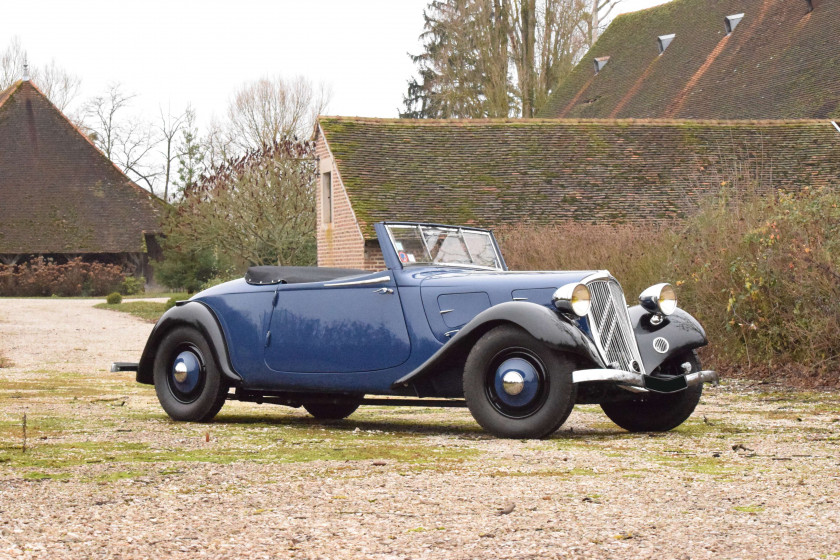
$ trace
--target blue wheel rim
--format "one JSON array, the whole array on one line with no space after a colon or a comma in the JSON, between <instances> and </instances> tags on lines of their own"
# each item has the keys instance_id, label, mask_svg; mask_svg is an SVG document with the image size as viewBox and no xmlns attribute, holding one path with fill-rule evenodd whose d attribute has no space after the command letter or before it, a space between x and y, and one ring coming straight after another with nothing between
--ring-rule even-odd
<instances>
[{"instance_id":1,"label":"blue wheel rim","mask_svg":"<svg viewBox=\"0 0 840 560\"><path fill-rule=\"evenodd\" d=\"M505 416L512 418L525 418L537 412L545 402L548 388L548 379L544 365L536 354L526 348L511 348L503 351L496 355L489 365L485 386L488 398L496 410ZM510 387L506 388L504 382L506 378L521 381L512 392Z\"/></svg>"},{"instance_id":2,"label":"blue wheel rim","mask_svg":"<svg viewBox=\"0 0 840 560\"><path fill-rule=\"evenodd\" d=\"M184 403L194 402L200 395L204 386L205 378L205 363L201 352L193 344L185 344L178 347L173 353L173 357L170 361L168 376L169 386L176 399Z\"/></svg>"}]
</instances>

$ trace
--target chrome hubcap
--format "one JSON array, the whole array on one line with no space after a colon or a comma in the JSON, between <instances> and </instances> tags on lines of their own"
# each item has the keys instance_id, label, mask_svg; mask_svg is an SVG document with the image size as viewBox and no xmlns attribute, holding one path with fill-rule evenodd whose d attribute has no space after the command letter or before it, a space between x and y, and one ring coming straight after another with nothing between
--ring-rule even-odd
<instances>
[{"instance_id":1,"label":"chrome hubcap","mask_svg":"<svg viewBox=\"0 0 840 560\"><path fill-rule=\"evenodd\" d=\"M177 383L183 383L187 380L188 374L188 370L187 365L183 361L179 361L174 368L174 377Z\"/></svg>"},{"instance_id":2,"label":"chrome hubcap","mask_svg":"<svg viewBox=\"0 0 840 560\"><path fill-rule=\"evenodd\" d=\"M171 365L170 378L170 386L176 398L182 402L191 402L200 394L204 381L204 364L199 351L191 343L181 347L179 352L175 355Z\"/></svg>"},{"instance_id":3,"label":"chrome hubcap","mask_svg":"<svg viewBox=\"0 0 840 560\"><path fill-rule=\"evenodd\" d=\"M504 373L502 377L502 384L504 392L512 396L518 395L523 391L525 384L524 376L518 371L511 370Z\"/></svg>"},{"instance_id":4,"label":"chrome hubcap","mask_svg":"<svg viewBox=\"0 0 840 560\"><path fill-rule=\"evenodd\" d=\"M539 409L544 401L547 386L544 367L538 357L528 349L518 348L511 348L501 351L491 362L487 382L487 390L490 401L497 410L504 415L513 418L523 418L529 416Z\"/></svg>"}]
</instances>

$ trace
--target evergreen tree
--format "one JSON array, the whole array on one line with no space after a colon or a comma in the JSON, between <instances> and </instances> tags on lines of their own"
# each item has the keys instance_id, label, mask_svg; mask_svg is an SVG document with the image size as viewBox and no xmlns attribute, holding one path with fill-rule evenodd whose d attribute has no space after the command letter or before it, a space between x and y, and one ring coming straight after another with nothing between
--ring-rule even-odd
<instances>
[{"instance_id":1,"label":"evergreen tree","mask_svg":"<svg viewBox=\"0 0 840 560\"><path fill-rule=\"evenodd\" d=\"M587 47L584 21L590 17L587 7L588 0L433 0L424 12L423 53L410 57L417 66L418 76L411 79L403 101L405 110L400 115L407 118L495 118L513 116L533 117L564 76L570 71Z\"/></svg>"}]
</instances>

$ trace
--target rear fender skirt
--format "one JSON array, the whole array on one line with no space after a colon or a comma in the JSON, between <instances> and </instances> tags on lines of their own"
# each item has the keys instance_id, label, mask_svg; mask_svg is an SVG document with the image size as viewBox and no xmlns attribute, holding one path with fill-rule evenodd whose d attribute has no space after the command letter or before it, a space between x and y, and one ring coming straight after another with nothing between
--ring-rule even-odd
<instances>
[{"instance_id":1,"label":"rear fender skirt","mask_svg":"<svg viewBox=\"0 0 840 560\"><path fill-rule=\"evenodd\" d=\"M681 309L677 309L672 315L664 317L659 324L655 324L654 315L640 306L635 306L628 309L645 370L649 374L670 357L681 352L698 348L707 345L708 341L704 330L697 320L688 313ZM667 342L667 349L662 353L655 348L655 341L660 350L665 349L665 344L657 340L661 338Z\"/></svg>"},{"instance_id":2,"label":"rear fender skirt","mask_svg":"<svg viewBox=\"0 0 840 560\"><path fill-rule=\"evenodd\" d=\"M476 316L456 333L445 345L418 367L393 383L392 388L396 389L408 386L414 381L434 372L444 370L450 360L468 353L470 349L483 334L496 326L503 324L514 324L524 329L535 338L551 347L578 355L582 358L582 362L594 364L598 367L605 367L592 341L574 325L562 318L558 313L538 304L527 302L507 302L489 308Z\"/></svg>"},{"instance_id":3,"label":"rear fender skirt","mask_svg":"<svg viewBox=\"0 0 840 560\"><path fill-rule=\"evenodd\" d=\"M139 365L136 377L138 383L153 384L153 369L156 351L164 336L172 329L179 326L189 326L200 332L206 339L213 353L215 360L224 376L234 383L240 382L241 378L231 365L226 341L219 322L214 313L207 305L199 301L187 301L169 309L157 322L145 346Z\"/></svg>"}]
</instances>

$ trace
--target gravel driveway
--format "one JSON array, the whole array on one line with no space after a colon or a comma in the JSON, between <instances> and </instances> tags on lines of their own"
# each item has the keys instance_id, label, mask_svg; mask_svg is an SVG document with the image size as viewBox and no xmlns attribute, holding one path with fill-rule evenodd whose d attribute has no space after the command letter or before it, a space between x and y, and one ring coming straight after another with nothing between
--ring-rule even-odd
<instances>
[{"instance_id":1,"label":"gravel driveway","mask_svg":"<svg viewBox=\"0 0 840 560\"><path fill-rule=\"evenodd\" d=\"M840 557L840 396L836 393L792 392L773 386L730 382L707 391L697 412L684 426L667 434L629 434L612 425L596 406L578 406L561 431L545 441L498 441L481 432L464 409L363 408L347 420L320 425L298 410L229 402L214 424L175 424L162 415L152 388L135 385L132 374L108 373L110 361L136 361L152 325L126 315L92 308L93 300L0 299L0 351L13 365L0 370L0 558L532 558L802 558ZM22 451L24 412L27 418L26 452Z\"/></svg>"}]
</instances>

